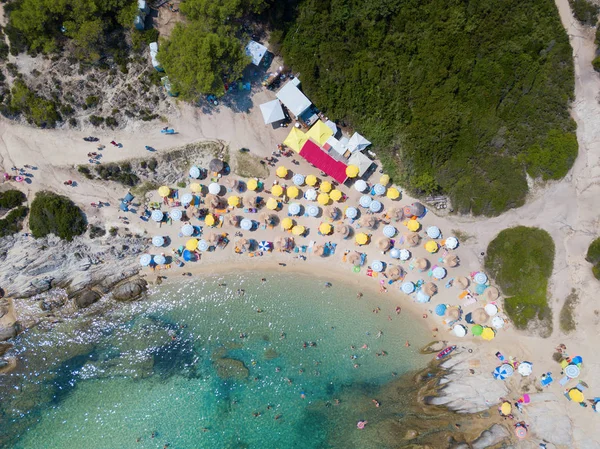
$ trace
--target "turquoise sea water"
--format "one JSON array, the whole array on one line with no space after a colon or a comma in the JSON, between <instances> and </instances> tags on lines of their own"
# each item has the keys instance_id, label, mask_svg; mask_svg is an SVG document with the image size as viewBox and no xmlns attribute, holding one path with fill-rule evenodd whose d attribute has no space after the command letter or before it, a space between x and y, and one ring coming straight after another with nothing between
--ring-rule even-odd
<instances>
[{"instance_id":1,"label":"turquoise sea water","mask_svg":"<svg viewBox=\"0 0 600 449\"><path fill-rule=\"evenodd\" d=\"M23 335L15 346L25 363L0 390L4 425L14 436L7 448L138 448L229 448L349 448L345 434L360 432L355 425L373 405L370 400L379 388L407 371L423 367L430 358L419 355L417 350L429 337L414 318L394 313L402 299L388 294L366 293L360 300L340 282L327 289L324 281L307 275L248 273L161 286L148 300L125 305L101 317L58 324L52 331L34 330ZM362 443L356 447L383 447ZM376 397L385 406L386 398Z\"/></svg>"}]
</instances>

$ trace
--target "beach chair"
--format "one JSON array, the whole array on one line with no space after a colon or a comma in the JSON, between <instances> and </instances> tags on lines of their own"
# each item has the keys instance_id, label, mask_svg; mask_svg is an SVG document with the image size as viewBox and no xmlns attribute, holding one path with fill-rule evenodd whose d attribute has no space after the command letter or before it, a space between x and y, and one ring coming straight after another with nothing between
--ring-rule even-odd
<instances>
[{"instance_id":1,"label":"beach chair","mask_svg":"<svg viewBox=\"0 0 600 449\"><path fill-rule=\"evenodd\" d=\"M553 381L553 379L550 372L548 372L547 374L546 372L546 377L541 379L540 382L542 386L542 387L546 387L552 383Z\"/></svg>"},{"instance_id":2,"label":"beach chair","mask_svg":"<svg viewBox=\"0 0 600 449\"><path fill-rule=\"evenodd\" d=\"M569 381L571 379L567 376L564 376L564 377L560 379L559 383L561 386L565 386Z\"/></svg>"},{"instance_id":3,"label":"beach chair","mask_svg":"<svg viewBox=\"0 0 600 449\"><path fill-rule=\"evenodd\" d=\"M307 251L307 247L306 245L302 245L301 249L302 251L302 253L306 253Z\"/></svg>"},{"instance_id":4,"label":"beach chair","mask_svg":"<svg viewBox=\"0 0 600 449\"><path fill-rule=\"evenodd\" d=\"M360 260L360 266L363 266L366 260L366 255L365 253L361 253Z\"/></svg>"}]
</instances>

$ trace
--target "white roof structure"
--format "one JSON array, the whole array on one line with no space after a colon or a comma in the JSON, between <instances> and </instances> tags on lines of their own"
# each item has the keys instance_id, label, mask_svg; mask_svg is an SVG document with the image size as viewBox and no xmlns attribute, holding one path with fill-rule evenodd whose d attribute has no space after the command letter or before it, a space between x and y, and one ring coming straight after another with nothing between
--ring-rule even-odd
<instances>
[{"instance_id":1,"label":"white roof structure","mask_svg":"<svg viewBox=\"0 0 600 449\"><path fill-rule=\"evenodd\" d=\"M349 165L356 165L359 169L359 177L363 176L366 171L370 168L373 163L374 162L370 159L363 153L359 151L355 151L349 158L347 164Z\"/></svg>"},{"instance_id":2,"label":"white roof structure","mask_svg":"<svg viewBox=\"0 0 600 449\"><path fill-rule=\"evenodd\" d=\"M334 151L342 157L346 157L344 156L348 149L348 144L349 140L345 137L341 137L339 140L332 136L326 141L325 148L330 147L330 151Z\"/></svg>"},{"instance_id":3,"label":"white roof structure","mask_svg":"<svg viewBox=\"0 0 600 449\"><path fill-rule=\"evenodd\" d=\"M328 119L325 123L333 132L334 137L337 134L338 130L337 126L333 121L329 120Z\"/></svg>"},{"instance_id":4,"label":"white roof structure","mask_svg":"<svg viewBox=\"0 0 600 449\"><path fill-rule=\"evenodd\" d=\"M355 132L351 137L349 141L349 145L348 149L353 153L357 151L361 151L368 147L372 143L361 135L359 133Z\"/></svg>"},{"instance_id":5,"label":"white roof structure","mask_svg":"<svg viewBox=\"0 0 600 449\"><path fill-rule=\"evenodd\" d=\"M251 40L247 45L245 49L245 53L252 58L252 64L259 66L263 58L268 50L265 46L255 41Z\"/></svg>"},{"instance_id":6,"label":"white roof structure","mask_svg":"<svg viewBox=\"0 0 600 449\"><path fill-rule=\"evenodd\" d=\"M161 66L156 58L158 51L158 44L157 42L153 42L149 44L151 60L154 68L158 68Z\"/></svg>"},{"instance_id":7,"label":"white roof structure","mask_svg":"<svg viewBox=\"0 0 600 449\"><path fill-rule=\"evenodd\" d=\"M280 90L276 95L281 102L294 116L298 117L310 107L312 103L294 83L288 81Z\"/></svg>"},{"instance_id":8,"label":"white roof structure","mask_svg":"<svg viewBox=\"0 0 600 449\"><path fill-rule=\"evenodd\" d=\"M282 107L279 101L276 99L269 102L261 104L260 107L263 117L265 124L270 124L284 119L285 115Z\"/></svg>"}]
</instances>

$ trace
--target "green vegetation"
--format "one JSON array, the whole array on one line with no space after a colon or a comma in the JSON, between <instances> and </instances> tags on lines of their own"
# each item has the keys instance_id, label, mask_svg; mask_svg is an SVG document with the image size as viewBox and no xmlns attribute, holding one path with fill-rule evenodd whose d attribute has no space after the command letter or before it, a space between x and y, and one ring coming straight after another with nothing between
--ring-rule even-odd
<instances>
[{"instance_id":1,"label":"green vegetation","mask_svg":"<svg viewBox=\"0 0 600 449\"><path fill-rule=\"evenodd\" d=\"M31 205L31 211L29 220L29 224L32 234L36 238L40 238L52 233L61 238L70 241L75 236L83 234L85 232L87 225L85 216L80 208L75 205L69 198L46 191L37 193Z\"/></svg>"},{"instance_id":2,"label":"green vegetation","mask_svg":"<svg viewBox=\"0 0 600 449\"><path fill-rule=\"evenodd\" d=\"M494 215L523 204L527 193L526 172L547 179L558 179L567 172L576 154L575 125L569 115L569 103L573 97L574 75L571 49L553 0L518 0L465 2L457 0L341 0L305 0L299 5L295 20L281 25L273 36L282 36L282 51L287 64L301 74L302 86L309 98L331 118L344 120L370 139L387 172L417 195L444 192L451 197L454 209L463 213Z\"/></svg>"},{"instance_id":3,"label":"green vegetation","mask_svg":"<svg viewBox=\"0 0 600 449\"><path fill-rule=\"evenodd\" d=\"M261 158L246 152L237 152L235 155L235 166L234 173L241 177L250 178L256 177L259 178L266 178L269 174L269 172L265 165L260 164Z\"/></svg>"},{"instance_id":4,"label":"green vegetation","mask_svg":"<svg viewBox=\"0 0 600 449\"><path fill-rule=\"evenodd\" d=\"M98 165L94 168L96 172L101 179L106 180L115 181L127 186L134 186L139 183L140 179L137 175L131 172L131 164L127 162L124 162L120 164L113 163Z\"/></svg>"},{"instance_id":5,"label":"green vegetation","mask_svg":"<svg viewBox=\"0 0 600 449\"><path fill-rule=\"evenodd\" d=\"M0 209L11 209L21 205L22 203L26 201L26 197L24 193L18 190L8 190L0 193Z\"/></svg>"},{"instance_id":6,"label":"green vegetation","mask_svg":"<svg viewBox=\"0 0 600 449\"><path fill-rule=\"evenodd\" d=\"M28 212L28 208L23 206L19 206L9 212L3 219L0 219L0 237L4 237L10 235L20 232L22 229L22 223Z\"/></svg>"},{"instance_id":7,"label":"green vegetation","mask_svg":"<svg viewBox=\"0 0 600 449\"><path fill-rule=\"evenodd\" d=\"M598 56L593 59L592 64L595 71L600 72L600 56Z\"/></svg>"},{"instance_id":8,"label":"green vegetation","mask_svg":"<svg viewBox=\"0 0 600 449\"><path fill-rule=\"evenodd\" d=\"M560 313L560 326L561 330L565 333L570 333L576 329L575 310L577 305L579 301L579 298L574 288L566 299Z\"/></svg>"},{"instance_id":9,"label":"green vegetation","mask_svg":"<svg viewBox=\"0 0 600 449\"><path fill-rule=\"evenodd\" d=\"M592 266L592 271L596 279L600 279L600 238L597 238L592 242L588 248L587 254L585 259L594 266Z\"/></svg>"},{"instance_id":10,"label":"green vegetation","mask_svg":"<svg viewBox=\"0 0 600 449\"><path fill-rule=\"evenodd\" d=\"M504 302L505 310L517 328L524 329L535 319L544 320L551 320L551 314L547 298L547 282L552 272L555 250L554 243L550 235L542 229L519 226L501 231L488 246L485 261L485 268L496 281L506 298Z\"/></svg>"},{"instance_id":11,"label":"green vegetation","mask_svg":"<svg viewBox=\"0 0 600 449\"><path fill-rule=\"evenodd\" d=\"M56 104L52 101L39 96L32 91L21 79L16 79L11 88L10 109L10 113L17 115L22 113L27 121L41 127L53 127L61 118L56 109Z\"/></svg>"},{"instance_id":12,"label":"green vegetation","mask_svg":"<svg viewBox=\"0 0 600 449\"><path fill-rule=\"evenodd\" d=\"M588 0L569 0L570 5L574 16L578 21L584 25L595 26L597 23L598 18L598 14L600 11L600 7Z\"/></svg>"},{"instance_id":13,"label":"green vegetation","mask_svg":"<svg viewBox=\"0 0 600 449\"><path fill-rule=\"evenodd\" d=\"M94 225L90 225L89 228L89 237L92 239L106 235L106 230L103 228L99 226Z\"/></svg>"}]
</instances>

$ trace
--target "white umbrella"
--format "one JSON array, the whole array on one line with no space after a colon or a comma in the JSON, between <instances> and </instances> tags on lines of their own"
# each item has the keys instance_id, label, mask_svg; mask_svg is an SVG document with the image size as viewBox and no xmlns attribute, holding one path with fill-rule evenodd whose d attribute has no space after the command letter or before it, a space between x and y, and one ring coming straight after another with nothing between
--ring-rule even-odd
<instances>
[{"instance_id":1,"label":"white umbrella","mask_svg":"<svg viewBox=\"0 0 600 449\"><path fill-rule=\"evenodd\" d=\"M221 188L221 186L217 183L212 183L208 185L208 190L210 194L216 195L220 194Z\"/></svg>"},{"instance_id":2,"label":"white umbrella","mask_svg":"<svg viewBox=\"0 0 600 449\"><path fill-rule=\"evenodd\" d=\"M346 217L351 219L355 219L358 215L358 211L356 208L352 207L348 207L345 212Z\"/></svg>"},{"instance_id":3,"label":"white umbrella","mask_svg":"<svg viewBox=\"0 0 600 449\"><path fill-rule=\"evenodd\" d=\"M148 254L143 254L140 258L140 263L143 267L147 266L151 263L152 259L152 256Z\"/></svg>"},{"instance_id":4,"label":"white umbrella","mask_svg":"<svg viewBox=\"0 0 600 449\"><path fill-rule=\"evenodd\" d=\"M406 249L401 249L400 252L400 260L405 261L410 259L411 255L410 251Z\"/></svg>"},{"instance_id":5,"label":"white umbrella","mask_svg":"<svg viewBox=\"0 0 600 449\"><path fill-rule=\"evenodd\" d=\"M564 372L569 378L577 378L580 374L580 370L578 366L574 364L570 364L565 367Z\"/></svg>"},{"instance_id":6,"label":"white umbrella","mask_svg":"<svg viewBox=\"0 0 600 449\"><path fill-rule=\"evenodd\" d=\"M183 205L191 204L193 200L193 195L189 193L185 193L181 198L181 201Z\"/></svg>"},{"instance_id":7,"label":"white umbrella","mask_svg":"<svg viewBox=\"0 0 600 449\"><path fill-rule=\"evenodd\" d=\"M400 249L396 248L392 248L390 251L390 256L395 259L399 259L400 257Z\"/></svg>"},{"instance_id":8,"label":"white umbrella","mask_svg":"<svg viewBox=\"0 0 600 449\"><path fill-rule=\"evenodd\" d=\"M505 323L503 318L502 318L499 316L494 316L491 321L491 324L493 328L499 329L503 327Z\"/></svg>"},{"instance_id":9,"label":"white umbrella","mask_svg":"<svg viewBox=\"0 0 600 449\"><path fill-rule=\"evenodd\" d=\"M183 214L181 210L177 209L172 209L169 214L169 215L172 219L176 221L180 221L182 218Z\"/></svg>"},{"instance_id":10,"label":"white umbrella","mask_svg":"<svg viewBox=\"0 0 600 449\"><path fill-rule=\"evenodd\" d=\"M166 262L166 258L162 255L156 255L158 256L154 256L154 262L158 265L165 264Z\"/></svg>"},{"instance_id":11,"label":"white umbrella","mask_svg":"<svg viewBox=\"0 0 600 449\"><path fill-rule=\"evenodd\" d=\"M363 192L366 190L367 190L368 186L366 182L364 180L360 179L355 182L354 186L357 191L362 193Z\"/></svg>"},{"instance_id":12,"label":"white umbrella","mask_svg":"<svg viewBox=\"0 0 600 449\"><path fill-rule=\"evenodd\" d=\"M153 245L157 247L161 247L164 245L165 241L163 236L154 236L152 239L152 241Z\"/></svg>"},{"instance_id":13,"label":"white umbrella","mask_svg":"<svg viewBox=\"0 0 600 449\"><path fill-rule=\"evenodd\" d=\"M529 362L521 362L519 365L517 370L519 374L526 377L532 374L532 364Z\"/></svg>"},{"instance_id":14,"label":"white umbrella","mask_svg":"<svg viewBox=\"0 0 600 449\"><path fill-rule=\"evenodd\" d=\"M445 244L446 248L451 249L455 249L458 245L459 242L457 238L452 236L447 238L446 239Z\"/></svg>"},{"instance_id":15,"label":"white umbrella","mask_svg":"<svg viewBox=\"0 0 600 449\"><path fill-rule=\"evenodd\" d=\"M401 287L401 289L405 294L409 294L415 291L415 286L413 282L408 281L404 283L403 283Z\"/></svg>"},{"instance_id":16,"label":"white umbrella","mask_svg":"<svg viewBox=\"0 0 600 449\"><path fill-rule=\"evenodd\" d=\"M481 285L485 284L487 282L488 278L486 274L482 272L479 272L475 274L474 278L474 282Z\"/></svg>"},{"instance_id":17,"label":"white umbrella","mask_svg":"<svg viewBox=\"0 0 600 449\"><path fill-rule=\"evenodd\" d=\"M484 308L485 312L490 316L494 316L498 313L498 309L496 305L489 303L491 304L486 304L486 306Z\"/></svg>"},{"instance_id":18,"label":"white umbrella","mask_svg":"<svg viewBox=\"0 0 600 449\"><path fill-rule=\"evenodd\" d=\"M379 260L374 260L371 264L371 268L376 272L382 272L384 268L384 263Z\"/></svg>"},{"instance_id":19,"label":"white umbrella","mask_svg":"<svg viewBox=\"0 0 600 449\"><path fill-rule=\"evenodd\" d=\"M319 207L318 207L314 205L309 205L306 209L307 214L311 217L317 217L320 211Z\"/></svg>"},{"instance_id":20,"label":"white umbrella","mask_svg":"<svg viewBox=\"0 0 600 449\"><path fill-rule=\"evenodd\" d=\"M368 195L364 195L360 198L359 202L360 206L366 208L368 208L373 200L372 201L372 197Z\"/></svg>"},{"instance_id":21,"label":"white umbrella","mask_svg":"<svg viewBox=\"0 0 600 449\"><path fill-rule=\"evenodd\" d=\"M181 229L181 234L182 232L183 236L192 236L194 232L194 227L190 224L185 224Z\"/></svg>"},{"instance_id":22,"label":"white umbrella","mask_svg":"<svg viewBox=\"0 0 600 449\"><path fill-rule=\"evenodd\" d=\"M292 203L288 205L288 214L291 215L299 215L300 213L301 208L299 204L297 203Z\"/></svg>"},{"instance_id":23,"label":"white umbrella","mask_svg":"<svg viewBox=\"0 0 600 449\"><path fill-rule=\"evenodd\" d=\"M304 195L305 199L309 201L314 201L316 200L318 195L317 191L313 188L309 188L311 189L307 189Z\"/></svg>"},{"instance_id":24,"label":"white umbrella","mask_svg":"<svg viewBox=\"0 0 600 449\"><path fill-rule=\"evenodd\" d=\"M194 166L192 166L189 171L189 174L191 178L198 179L200 176L200 171L198 167Z\"/></svg>"},{"instance_id":25,"label":"white umbrella","mask_svg":"<svg viewBox=\"0 0 600 449\"><path fill-rule=\"evenodd\" d=\"M374 188L375 194L380 195L384 195L386 192L386 187L380 184L375 184Z\"/></svg>"},{"instance_id":26,"label":"white umbrella","mask_svg":"<svg viewBox=\"0 0 600 449\"><path fill-rule=\"evenodd\" d=\"M431 297L421 290L420 289L417 293L417 302L421 303L425 303L429 302Z\"/></svg>"},{"instance_id":27,"label":"white umbrella","mask_svg":"<svg viewBox=\"0 0 600 449\"><path fill-rule=\"evenodd\" d=\"M200 239L202 240L199 240L197 247L198 250L202 251L206 251L209 249L209 245L207 241L204 239Z\"/></svg>"},{"instance_id":28,"label":"white umbrella","mask_svg":"<svg viewBox=\"0 0 600 449\"><path fill-rule=\"evenodd\" d=\"M446 271L443 267L437 266L439 267L435 267L432 272L433 277L439 280L443 279L446 275Z\"/></svg>"},{"instance_id":29,"label":"white umbrella","mask_svg":"<svg viewBox=\"0 0 600 449\"><path fill-rule=\"evenodd\" d=\"M371 202L369 206L370 211L374 212L375 213L379 212L382 210L383 206L381 202L375 200Z\"/></svg>"},{"instance_id":30,"label":"white umbrella","mask_svg":"<svg viewBox=\"0 0 600 449\"><path fill-rule=\"evenodd\" d=\"M435 239L439 238L441 233L440 229L436 226L431 226L427 228L427 234L430 238Z\"/></svg>"},{"instance_id":31,"label":"white umbrella","mask_svg":"<svg viewBox=\"0 0 600 449\"><path fill-rule=\"evenodd\" d=\"M159 210L154 210L151 215L152 220L153 220L157 222L163 221L162 220L164 216L163 212Z\"/></svg>"},{"instance_id":32,"label":"white umbrella","mask_svg":"<svg viewBox=\"0 0 600 449\"><path fill-rule=\"evenodd\" d=\"M466 336L467 334L467 330L464 325L458 324L453 327L453 331L456 336L461 338Z\"/></svg>"},{"instance_id":33,"label":"white umbrella","mask_svg":"<svg viewBox=\"0 0 600 449\"><path fill-rule=\"evenodd\" d=\"M246 230L248 230L252 229L253 225L253 224L252 220L245 218L241 221L240 225L241 229Z\"/></svg>"},{"instance_id":34,"label":"white umbrella","mask_svg":"<svg viewBox=\"0 0 600 449\"><path fill-rule=\"evenodd\" d=\"M386 225L383 229L383 233L386 237L391 238L392 238L396 235L397 231L397 230L394 226L390 225Z\"/></svg>"},{"instance_id":35,"label":"white umbrella","mask_svg":"<svg viewBox=\"0 0 600 449\"><path fill-rule=\"evenodd\" d=\"M305 177L301 174L297 173L295 173L292 179L293 183L297 186L301 186L304 185L305 181Z\"/></svg>"}]
</instances>

